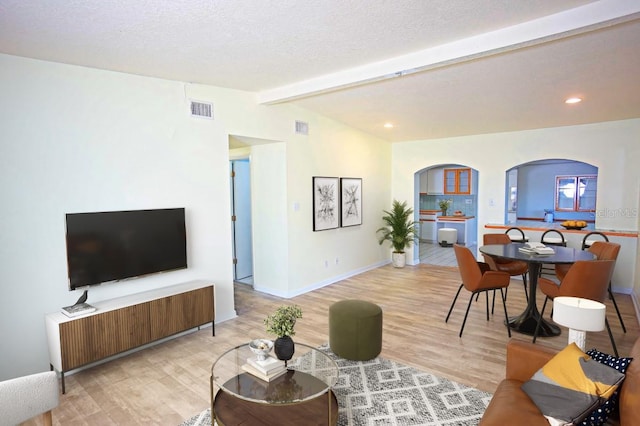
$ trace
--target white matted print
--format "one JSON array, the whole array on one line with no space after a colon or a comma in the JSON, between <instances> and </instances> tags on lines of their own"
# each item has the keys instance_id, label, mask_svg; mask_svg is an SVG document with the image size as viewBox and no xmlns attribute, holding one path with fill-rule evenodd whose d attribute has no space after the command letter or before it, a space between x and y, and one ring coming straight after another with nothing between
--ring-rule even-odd
<instances>
[{"instance_id":1,"label":"white matted print","mask_svg":"<svg viewBox=\"0 0 640 426\"><path fill-rule=\"evenodd\" d=\"M339 179L336 177L313 177L313 231L320 231L339 227Z\"/></svg>"},{"instance_id":2,"label":"white matted print","mask_svg":"<svg viewBox=\"0 0 640 426\"><path fill-rule=\"evenodd\" d=\"M344 227L353 226L362 224L362 178L340 178L341 190L341 226Z\"/></svg>"}]
</instances>

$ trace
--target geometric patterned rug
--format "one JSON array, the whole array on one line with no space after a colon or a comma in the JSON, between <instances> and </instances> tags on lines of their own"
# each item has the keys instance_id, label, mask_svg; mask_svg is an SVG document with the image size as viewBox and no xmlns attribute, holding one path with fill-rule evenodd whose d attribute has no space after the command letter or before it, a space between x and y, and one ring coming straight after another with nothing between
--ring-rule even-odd
<instances>
[{"instance_id":1,"label":"geometric patterned rug","mask_svg":"<svg viewBox=\"0 0 640 426\"><path fill-rule=\"evenodd\" d=\"M329 355L339 366L339 375L337 383L333 390L337 397L339 408L338 425L343 426L405 426L413 425L446 426L477 425L491 398L491 394L436 376L396 362L379 357L368 361L352 361L340 358L331 352L327 345L323 345L320 349ZM184 422L181 426L210 426L212 420L208 409Z\"/></svg>"}]
</instances>

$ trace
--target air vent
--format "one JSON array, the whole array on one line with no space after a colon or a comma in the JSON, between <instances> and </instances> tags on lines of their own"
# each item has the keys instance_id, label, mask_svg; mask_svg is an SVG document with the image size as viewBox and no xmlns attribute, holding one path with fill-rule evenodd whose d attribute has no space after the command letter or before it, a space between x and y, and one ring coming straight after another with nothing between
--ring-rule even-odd
<instances>
[{"instance_id":1,"label":"air vent","mask_svg":"<svg viewBox=\"0 0 640 426\"><path fill-rule=\"evenodd\" d=\"M309 127L308 123L296 120L295 125L295 132L296 134L307 135L309 134Z\"/></svg>"},{"instance_id":2,"label":"air vent","mask_svg":"<svg viewBox=\"0 0 640 426\"><path fill-rule=\"evenodd\" d=\"M195 101L191 101L190 109L191 111L191 116L210 119L213 119L213 105L210 103L199 102Z\"/></svg>"}]
</instances>

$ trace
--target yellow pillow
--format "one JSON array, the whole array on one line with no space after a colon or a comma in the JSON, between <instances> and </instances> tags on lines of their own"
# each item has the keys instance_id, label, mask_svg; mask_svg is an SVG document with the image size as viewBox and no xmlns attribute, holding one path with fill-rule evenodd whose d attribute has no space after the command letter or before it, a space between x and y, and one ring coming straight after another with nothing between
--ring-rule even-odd
<instances>
[{"instance_id":1,"label":"yellow pillow","mask_svg":"<svg viewBox=\"0 0 640 426\"><path fill-rule=\"evenodd\" d=\"M535 374L531 379L522 385L522 389L533 401L552 424L576 424L596 407L611 396L624 379L624 374L608 366L595 361L572 343L557 354L539 370Z\"/></svg>"}]
</instances>

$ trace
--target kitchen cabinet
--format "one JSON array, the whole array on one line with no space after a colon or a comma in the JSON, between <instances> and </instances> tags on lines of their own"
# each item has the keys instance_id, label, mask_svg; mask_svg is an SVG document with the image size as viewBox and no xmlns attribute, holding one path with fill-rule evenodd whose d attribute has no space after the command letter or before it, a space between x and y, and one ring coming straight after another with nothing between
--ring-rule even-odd
<instances>
[{"instance_id":1,"label":"kitchen cabinet","mask_svg":"<svg viewBox=\"0 0 640 426\"><path fill-rule=\"evenodd\" d=\"M434 215L434 219L421 219L420 222L421 225L420 230L420 239L425 241L432 242L436 242L437 238L437 223Z\"/></svg>"},{"instance_id":2,"label":"kitchen cabinet","mask_svg":"<svg viewBox=\"0 0 640 426\"><path fill-rule=\"evenodd\" d=\"M419 193L424 194L428 193L428 171L423 171L425 172L420 173L419 180Z\"/></svg>"},{"instance_id":3,"label":"kitchen cabinet","mask_svg":"<svg viewBox=\"0 0 640 426\"><path fill-rule=\"evenodd\" d=\"M444 194L453 194L455 195L460 194L468 195L471 194L471 168L456 168L454 169L444 169Z\"/></svg>"},{"instance_id":4,"label":"kitchen cabinet","mask_svg":"<svg viewBox=\"0 0 640 426\"><path fill-rule=\"evenodd\" d=\"M444 169L439 168L428 169L427 173L426 192L429 194L436 194L434 195L442 194L444 189Z\"/></svg>"}]
</instances>

